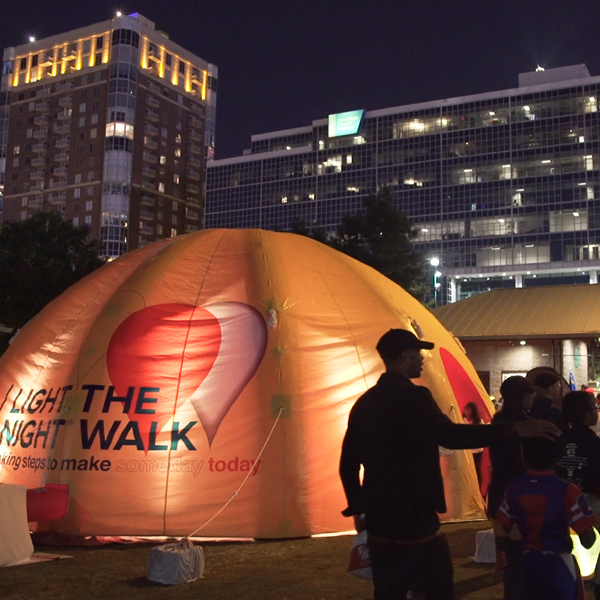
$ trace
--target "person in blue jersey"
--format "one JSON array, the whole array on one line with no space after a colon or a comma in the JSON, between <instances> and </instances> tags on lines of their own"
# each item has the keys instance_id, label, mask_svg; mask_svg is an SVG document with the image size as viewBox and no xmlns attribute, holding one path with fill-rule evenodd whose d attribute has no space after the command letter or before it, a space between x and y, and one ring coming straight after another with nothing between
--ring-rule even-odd
<instances>
[{"instance_id":1,"label":"person in blue jersey","mask_svg":"<svg viewBox=\"0 0 600 600\"><path fill-rule=\"evenodd\" d=\"M521 568L522 588L526 598L530 600L584 600L583 585L575 558L572 554L572 544L570 536L570 527L579 535L584 547L590 547L595 539L592 527L599 522L578 487L559 478L553 468L562 451L562 442L542 440L522 440L522 451L526 469L525 473L516 478L507 488L505 498L497 512L496 519L503 527L507 535L515 525L520 533L522 553Z\"/></svg>"}]
</instances>

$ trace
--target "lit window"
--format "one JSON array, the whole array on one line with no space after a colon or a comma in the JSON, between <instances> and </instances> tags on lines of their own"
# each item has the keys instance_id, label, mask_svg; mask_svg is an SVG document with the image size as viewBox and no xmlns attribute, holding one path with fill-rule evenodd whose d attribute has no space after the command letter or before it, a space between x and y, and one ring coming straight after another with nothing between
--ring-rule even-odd
<instances>
[{"instance_id":1,"label":"lit window","mask_svg":"<svg viewBox=\"0 0 600 600\"><path fill-rule=\"evenodd\" d=\"M159 161L161 165L166 165L167 159L166 155L161 155Z\"/></svg>"},{"instance_id":2,"label":"lit window","mask_svg":"<svg viewBox=\"0 0 600 600\"><path fill-rule=\"evenodd\" d=\"M171 228L171 237L176 237L177 235L177 229L173 228Z\"/></svg>"},{"instance_id":3,"label":"lit window","mask_svg":"<svg viewBox=\"0 0 600 600\"><path fill-rule=\"evenodd\" d=\"M162 193L166 192L165 191L165 183L163 182L159 182L158 187L158 191Z\"/></svg>"},{"instance_id":4,"label":"lit window","mask_svg":"<svg viewBox=\"0 0 600 600\"><path fill-rule=\"evenodd\" d=\"M106 124L106 137L124 137L129 139L133 139L134 133L134 126L121 122L111 122Z\"/></svg>"}]
</instances>

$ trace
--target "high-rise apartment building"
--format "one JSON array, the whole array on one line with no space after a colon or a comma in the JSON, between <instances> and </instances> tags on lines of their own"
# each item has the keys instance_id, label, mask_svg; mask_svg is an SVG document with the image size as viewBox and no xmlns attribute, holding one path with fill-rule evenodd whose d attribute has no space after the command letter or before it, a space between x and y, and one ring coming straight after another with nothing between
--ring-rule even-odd
<instances>
[{"instance_id":1,"label":"high-rise apartment building","mask_svg":"<svg viewBox=\"0 0 600 600\"><path fill-rule=\"evenodd\" d=\"M166 34L156 30L153 23L139 14L117 15L114 19L4 50L0 102L0 185L4 185L3 221L25 220L37 209L56 209L75 224L89 224L92 237L101 240L102 254L112 258L161 238L196 230L202 226L203 193L205 162L214 151L217 68L171 41Z\"/></svg>"},{"instance_id":2,"label":"high-rise apartment building","mask_svg":"<svg viewBox=\"0 0 600 600\"><path fill-rule=\"evenodd\" d=\"M304 127L252 136L251 147L243 156L211 162L207 171L206 227L256 227L289 231L295 218L301 218L309 226L317 223L332 231L346 213L361 211L363 198L385 187L391 188L396 207L405 212L419 230L416 248L424 253L431 271L431 297L444 304L496 287L522 287L563 283L597 283L600 266L600 77L591 77L584 64L520 74L518 88L366 112L362 110L333 115Z\"/></svg>"}]
</instances>

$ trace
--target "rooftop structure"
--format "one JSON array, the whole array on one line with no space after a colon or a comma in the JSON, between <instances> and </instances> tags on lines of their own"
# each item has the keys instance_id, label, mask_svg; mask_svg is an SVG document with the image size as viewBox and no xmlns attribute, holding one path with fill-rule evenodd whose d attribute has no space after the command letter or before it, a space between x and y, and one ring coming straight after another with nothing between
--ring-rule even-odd
<instances>
[{"instance_id":1,"label":"rooftop structure","mask_svg":"<svg viewBox=\"0 0 600 600\"><path fill-rule=\"evenodd\" d=\"M156 30L153 22L138 14L117 15L113 19L4 50L0 96L0 191L4 191L3 221L25 220L37 209L56 209L76 225L88 224L92 237L101 240L103 254L110 259L157 239L199 229L202 222L204 167L214 150L217 68L170 40L166 34Z\"/></svg>"}]
</instances>

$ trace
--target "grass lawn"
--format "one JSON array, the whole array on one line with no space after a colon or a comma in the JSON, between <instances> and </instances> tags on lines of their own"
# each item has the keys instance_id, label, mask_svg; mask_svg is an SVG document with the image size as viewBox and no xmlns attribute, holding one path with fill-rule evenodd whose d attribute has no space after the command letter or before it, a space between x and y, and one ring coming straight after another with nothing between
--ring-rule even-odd
<instances>
[{"instance_id":1,"label":"grass lawn","mask_svg":"<svg viewBox=\"0 0 600 600\"><path fill-rule=\"evenodd\" d=\"M72 555L72 559L0 569L0 598L29 600L148 599L175 599L182 600L204 598L212 600L368 600L372 598L372 584L348 575L346 571L352 537L342 537L232 543L202 543L206 565L203 579L183 585L167 587L149 582L146 577L148 554L152 544L112 545L92 547L58 548L36 545L36 551ZM475 552L475 532L489 527L487 522L443 525L453 554L457 598L468 600L500 600L502 596L501 576L493 572L491 565L476 564L469 557Z\"/></svg>"}]
</instances>

